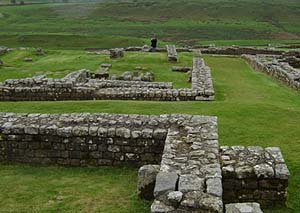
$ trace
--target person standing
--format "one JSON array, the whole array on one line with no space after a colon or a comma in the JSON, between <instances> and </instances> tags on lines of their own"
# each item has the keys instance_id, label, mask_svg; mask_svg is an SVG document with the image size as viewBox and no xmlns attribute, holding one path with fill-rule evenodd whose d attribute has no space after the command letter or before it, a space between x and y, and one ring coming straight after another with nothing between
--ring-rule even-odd
<instances>
[{"instance_id":1,"label":"person standing","mask_svg":"<svg viewBox=\"0 0 300 213\"><path fill-rule=\"evenodd\" d=\"M151 52L156 52L157 44L157 40L158 42L157 37L156 39L155 37L151 39Z\"/></svg>"}]
</instances>

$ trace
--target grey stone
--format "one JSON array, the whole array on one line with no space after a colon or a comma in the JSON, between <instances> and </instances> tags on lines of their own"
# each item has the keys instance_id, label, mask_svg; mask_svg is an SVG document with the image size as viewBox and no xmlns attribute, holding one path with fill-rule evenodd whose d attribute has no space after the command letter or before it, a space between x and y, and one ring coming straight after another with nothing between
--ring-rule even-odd
<instances>
[{"instance_id":1,"label":"grey stone","mask_svg":"<svg viewBox=\"0 0 300 213\"><path fill-rule=\"evenodd\" d=\"M237 178L241 179L251 177L253 176L253 168L250 166L240 166L242 167L237 167L235 170Z\"/></svg>"},{"instance_id":2,"label":"grey stone","mask_svg":"<svg viewBox=\"0 0 300 213\"><path fill-rule=\"evenodd\" d=\"M254 172L258 178L270 178L274 177L274 171L273 167L265 163L264 164L256 165L254 167Z\"/></svg>"},{"instance_id":3,"label":"grey stone","mask_svg":"<svg viewBox=\"0 0 300 213\"><path fill-rule=\"evenodd\" d=\"M174 206L178 206L182 199L183 195L183 193L179 191L175 191L168 193L167 198L170 203Z\"/></svg>"},{"instance_id":4,"label":"grey stone","mask_svg":"<svg viewBox=\"0 0 300 213\"><path fill-rule=\"evenodd\" d=\"M145 165L140 168L138 172L138 182L137 186L138 196L143 199L150 200L154 199L154 193L153 195L156 179L156 177L159 171L160 167L159 165Z\"/></svg>"},{"instance_id":5,"label":"grey stone","mask_svg":"<svg viewBox=\"0 0 300 213\"><path fill-rule=\"evenodd\" d=\"M172 172L159 172L156 178L156 182L154 191L154 195L156 199L158 199L162 196L167 195L168 192L175 191L178 180L178 176L176 173Z\"/></svg>"},{"instance_id":6,"label":"grey stone","mask_svg":"<svg viewBox=\"0 0 300 213\"><path fill-rule=\"evenodd\" d=\"M195 191L204 191L204 186L205 182L203 178L199 178L198 176L190 174L191 175L180 175L179 181L178 190L182 192Z\"/></svg>"},{"instance_id":7,"label":"grey stone","mask_svg":"<svg viewBox=\"0 0 300 213\"><path fill-rule=\"evenodd\" d=\"M206 180L207 193L220 197L222 197L223 190L222 187L222 183L221 178L214 178Z\"/></svg>"},{"instance_id":8,"label":"grey stone","mask_svg":"<svg viewBox=\"0 0 300 213\"><path fill-rule=\"evenodd\" d=\"M225 207L226 210L224 211L227 213L263 213L263 212L260 207L260 204L258 203L233 203L231 204L226 204Z\"/></svg>"},{"instance_id":9,"label":"grey stone","mask_svg":"<svg viewBox=\"0 0 300 213\"><path fill-rule=\"evenodd\" d=\"M126 128L117 128L116 131L116 135L117 137L130 138L131 136L131 134L130 129Z\"/></svg>"},{"instance_id":10,"label":"grey stone","mask_svg":"<svg viewBox=\"0 0 300 213\"><path fill-rule=\"evenodd\" d=\"M288 179L290 175L290 173L286 164L276 164L275 167L275 177L281 179Z\"/></svg>"},{"instance_id":11,"label":"grey stone","mask_svg":"<svg viewBox=\"0 0 300 213\"><path fill-rule=\"evenodd\" d=\"M169 213L173 212L175 213L174 210L175 210L174 207L173 207L169 205L167 205L162 202L158 200L156 200L152 203L151 208L151 213Z\"/></svg>"}]
</instances>

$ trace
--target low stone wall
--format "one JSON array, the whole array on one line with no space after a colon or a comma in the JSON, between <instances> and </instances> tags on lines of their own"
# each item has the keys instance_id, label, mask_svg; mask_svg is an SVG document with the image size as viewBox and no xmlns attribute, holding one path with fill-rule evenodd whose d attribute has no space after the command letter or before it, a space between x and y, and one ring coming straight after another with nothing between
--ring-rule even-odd
<instances>
[{"instance_id":1,"label":"low stone wall","mask_svg":"<svg viewBox=\"0 0 300 213\"><path fill-rule=\"evenodd\" d=\"M191 101L214 100L214 92L212 82L210 69L204 64L203 59L194 60L194 68L192 71L192 89L185 88L179 89L173 89L171 82L154 82L109 80L95 79L90 78L91 74L88 70L83 70L71 73L61 79L46 78L44 76L14 80L7 80L2 84L0 84L0 101L42 101L65 100L137 100L160 101Z\"/></svg>"},{"instance_id":2,"label":"low stone wall","mask_svg":"<svg viewBox=\"0 0 300 213\"><path fill-rule=\"evenodd\" d=\"M280 55L285 52L284 51L272 49L263 48L245 47L232 46L230 47L217 47L201 48L201 52L204 54L229 55L241 55L245 54L252 55L260 54L273 55Z\"/></svg>"},{"instance_id":3,"label":"low stone wall","mask_svg":"<svg viewBox=\"0 0 300 213\"><path fill-rule=\"evenodd\" d=\"M223 200L225 203L238 202L252 202L254 201L260 203L262 207L285 206L287 195L288 179L290 174L279 148L273 147L266 148L256 147L249 147L237 146L229 147L225 146L221 148L220 154L222 161L223 191Z\"/></svg>"},{"instance_id":4,"label":"low stone wall","mask_svg":"<svg viewBox=\"0 0 300 213\"><path fill-rule=\"evenodd\" d=\"M212 47L206 46L208 47L202 46L193 46L195 47L179 48L177 46L176 51L179 52L193 52L194 49L200 49L202 53L206 54L210 54L233 55L238 55L247 54L254 55L259 54L276 55L280 55L286 51L272 49L268 48L264 48L246 47L235 46L219 47ZM145 47L128 47L124 49L126 50L124 51L145 51ZM159 48L157 49L158 51L156 52L168 52L166 48ZM147 51L149 50L150 52L150 48L148 48Z\"/></svg>"},{"instance_id":5,"label":"low stone wall","mask_svg":"<svg viewBox=\"0 0 300 213\"><path fill-rule=\"evenodd\" d=\"M280 62L275 58L274 57L270 58L267 57L263 55L251 56L253 55L243 55L242 57L256 70L265 73L282 82L286 84L290 87L294 89L299 90L300 86L300 70L298 70L289 65L288 63Z\"/></svg>"},{"instance_id":6,"label":"low stone wall","mask_svg":"<svg viewBox=\"0 0 300 213\"><path fill-rule=\"evenodd\" d=\"M143 115L75 114L64 114L60 115L56 114L26 114L0 113L0 160L2 161L49 165L86 166L118 165L126 162L135 165L141 165L151 163L159 163L160 161L168 129L171 125L175 125L183 120L187 120L193 116L175 115L149 116Z\"/></svg>"}]
</instances>

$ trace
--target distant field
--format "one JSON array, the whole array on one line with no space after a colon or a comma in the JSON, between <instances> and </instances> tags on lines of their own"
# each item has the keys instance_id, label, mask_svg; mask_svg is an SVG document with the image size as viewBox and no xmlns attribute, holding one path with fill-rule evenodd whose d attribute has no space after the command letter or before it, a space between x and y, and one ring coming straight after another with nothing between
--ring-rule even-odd
<instances>
[{"instance_id":1,"label":"distant field","mask_svg":"<svg viewBox=\"0 0 300 213\"><path fill-rule=\"evenodd\" d=\"M93 3L58 3L17 6L0 6L0 45L19 46L36 46L72 49L97 46L98 47L129 46L135 43L139 45L148 42L149 38L155 35L161 40L177 43L183 45L205 43L209 41L220 43L219 40L234 40L225 44L235 44L235 40L248 40L249 45L255 45L262 40L267 44L275 40L280 43L284 40L289 40L289 43L300 43L300 4L298 0L240 0L236 1L226 0L177 0L167 1L151 0L121 1L116 0ZM53 2L51 1L38 1L42 2Z\"/></svg>"}]
</instances>

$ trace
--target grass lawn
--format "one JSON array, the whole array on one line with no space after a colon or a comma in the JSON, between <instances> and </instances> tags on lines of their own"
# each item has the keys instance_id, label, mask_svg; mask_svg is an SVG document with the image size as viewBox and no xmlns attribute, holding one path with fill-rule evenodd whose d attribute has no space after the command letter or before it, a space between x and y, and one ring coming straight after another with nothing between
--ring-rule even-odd
<instances>
[{"instance_id":1,"label":"grass lawn","mask_svg":"<svg viewBox=\"0 0 300 213\"><path fill-rule=\"evenodd\" d=\"M205 61L211 67L216 94L216 101L210 102L156 102L134 101L105 101L31 102L0 102L0 111L10 112L55 113L88 112L128 113L149 114L180 113L211 115L219 116L219 141L221 145L240 145L277 146L281 148L291 173L288 191L288 209L275 210L278 212L300 212L300 195L299 191L300 185L300 93L293 90L263 74L252 70L243 60L237 57L210 56L204 55ZM17 165L0 165L0 209L16 211L24 209L26 213L30 209L41 212L51 211L114 212L149 212L149 204L138 200L135 192L136 180L136 169L130 168L53 168L41 168ZM144 66L156 73L157 81L173 81L176 87L188 87L185 74L174 73L170 71L171 64L167 63L166 54L156 54L146 53L141 56L137 53L127 53L123 59L112 61L107 56L87 55L81 51L47 51L47 57L35 58L33 64L22 62L23 57L32 56L33 50L11 52L2 58L9 66L0 68L0 79L29 76L38 71L50 71L67 69L76 70L83 68L96 69L101 62L114 64L112 72L118 73L139 66ZM179 54L181 65L191 65L193 54Z\"/></svg>"}]
</instances>

